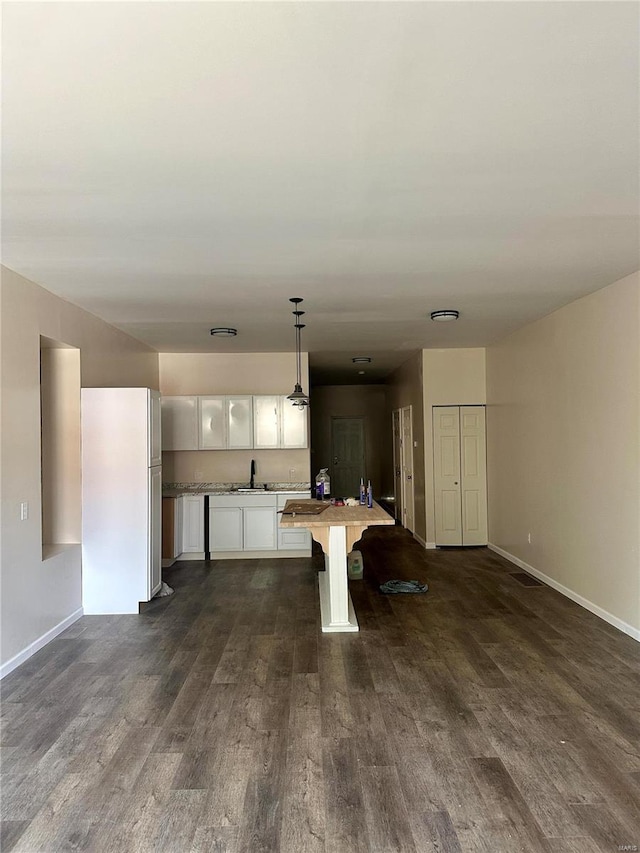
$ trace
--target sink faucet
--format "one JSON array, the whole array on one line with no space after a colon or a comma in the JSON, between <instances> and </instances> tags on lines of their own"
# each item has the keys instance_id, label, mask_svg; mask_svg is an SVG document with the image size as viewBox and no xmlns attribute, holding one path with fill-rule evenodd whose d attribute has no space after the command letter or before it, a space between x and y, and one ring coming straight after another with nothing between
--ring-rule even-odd
<instances>
[{"instance_id":1,"label":"sink faucet","mask_svg":"<svg viewBox=\"0 0 640 853\"><path fill-rule=\"evenodd\" d=\"M255 460L251 459L250 476L250 487L252 490L255 486L254 485L254 480L256 471L256 467Z\"/></svg>"}]
</instances>

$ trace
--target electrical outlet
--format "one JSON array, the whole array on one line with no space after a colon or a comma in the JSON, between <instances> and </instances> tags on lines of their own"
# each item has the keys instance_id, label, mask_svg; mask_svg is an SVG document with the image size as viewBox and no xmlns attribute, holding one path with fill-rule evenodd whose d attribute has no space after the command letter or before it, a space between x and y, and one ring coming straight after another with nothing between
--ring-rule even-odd
<instances>
[{"instance_id":1,"label":"electrical outlet","mask_svg":"<svg viewBox=\"0 0 640 853\"><path fill-rule=\"evenodd\" d=\"M294 481L295 472L295 468L291 468L290 467L289 472L290 481Z\"/></svg>"},{"instance_id":2,"label":"electrical outlet","mask_svg":"<svg viewBox=\"0 0 640 853\"><path fill-rule=\"evenodd\" d=\"M201 471L195 471L194 474L194 481L197 482L201 482L203 479L203 472Z\"/></svg>"}]
</instances>

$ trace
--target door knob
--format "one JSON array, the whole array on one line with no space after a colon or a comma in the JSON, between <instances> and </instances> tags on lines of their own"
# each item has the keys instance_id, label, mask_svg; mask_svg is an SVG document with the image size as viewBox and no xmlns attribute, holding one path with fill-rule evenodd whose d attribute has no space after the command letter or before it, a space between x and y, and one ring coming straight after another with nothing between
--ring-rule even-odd
<instances>
[{"instance_id":1,"label":"door knob","mask_svg":"<svg viewBox=\"0 0 640 853\"><path fill-rule=\"evenodd\" d=\"M454 481L454 485L458 485L458 481Z\"/></svg>"},{"instance_id":2,"label":"door knob","mask_svg":"<svg viewBox=\"0 0 640 853\"><path fill-rule=\"evenodd\" d=\"M410 474L408 475L407 476L407 480L411 480L412 479L412 475Z\"/></svg>"}]
</instances>

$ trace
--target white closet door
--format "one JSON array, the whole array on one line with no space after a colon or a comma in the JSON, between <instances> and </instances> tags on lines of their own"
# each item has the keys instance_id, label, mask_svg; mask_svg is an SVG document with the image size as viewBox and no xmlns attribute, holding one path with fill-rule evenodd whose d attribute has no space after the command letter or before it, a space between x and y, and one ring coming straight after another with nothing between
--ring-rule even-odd
<instances>
[{"instance_id":1,"label":"white closet door","mask_svg":"<svg viewBox=\"0 0 640 853\"><path fill-rule=\"evenodd\" d=\"M460 411L460 453L461 465L462 545L485 545L487 541L486 455L485 418L485 406L461 406Z\"/></svg>"},{"instance_id":2,"label":"white closet door","mask_svg":"<svg viewBox=\"0 0 640 853\"><path fill-rule=\"evenodd\" d=\"M433 408L435 521L436 545L486 545L487 539L486 452L485 421L485 406L439 406Z\"/></svg>"},{"instance_id":3,"label":"white closet door","mask_svg":"<svg viewBox=\"0 0 640 853\"><path fill-rule=\"evenodd\" d=\"M460 471L460 412L458 406L442 407L433 407L434 475L436 545L462 545L462 525Z\"/></svg>"}]
</instances>

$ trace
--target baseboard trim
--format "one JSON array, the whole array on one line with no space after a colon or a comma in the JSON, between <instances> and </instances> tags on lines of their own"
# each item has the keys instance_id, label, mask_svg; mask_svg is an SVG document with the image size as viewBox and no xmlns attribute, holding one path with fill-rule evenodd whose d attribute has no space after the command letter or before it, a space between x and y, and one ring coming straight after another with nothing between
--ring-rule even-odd
<instances>
[{"instance_id":1,"label":"baseboard trim","mask_svg":"<svg viewBox=\"0 0 640 853\"><path fill-rule=\"evenodd\" d=\"M549 586L627 635L640 642L640 631L577 593L509 552L492 543L488 543L488 548L540 580Z\"/></svg>"},{"instance_id":2,"label":"baseboard trim","mask_svg":"<svg viewBox=\"0 0 640 853\"><path fill-rule=\"evenodd\" d=\"M422 546L424 548L429 550L437 548L435 542L428 542L413 531L412 535Z\"/></svg>"},{"instance_id":3,"label":"baseboard trim","mask_svg":"<svg viewBox=\"0 0 640 853\"><path fill-rule=\"evenodd\" d=\"M0 666L0 680L14 670L74 623L83 616L83 608L80 608L37 639L8 661Z\"/></svg>"}]
</instances>

